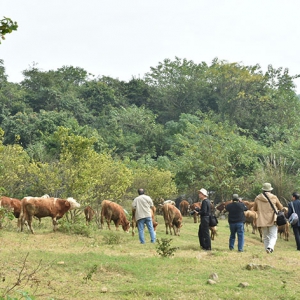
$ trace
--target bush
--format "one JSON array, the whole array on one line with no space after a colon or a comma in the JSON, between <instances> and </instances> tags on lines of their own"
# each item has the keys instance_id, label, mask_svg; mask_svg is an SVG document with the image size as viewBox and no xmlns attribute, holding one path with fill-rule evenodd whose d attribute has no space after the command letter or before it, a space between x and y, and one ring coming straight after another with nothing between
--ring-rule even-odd
<instances>
[{"instance_id":1,"label":"bush","mask_svg":"<svg viewBox=\"0 0 300 300\"><path fill-rule=\"evenodd\" d=\"M121 244L122 238L121 240L121 236L115 233L110 232L107 236L106 234L104 237L103 236L105 244L110 245L114 245Z\"/></svg>"},{"instance_id":2,"label":"bush","mask_svg":"<svg viewBox=\"0 0 300 300\"><path fill-rule=\"evenodd\" d=\"M60 220L59 227L59 231L70 234L74 234L81 235L88 237L90 237L92 232L92 230L90 226L87 226L83 220L78 220L78 219L73 222L68 221L66 218L64 218Z\"/></svg>"},{"instance_id":3,"label":"bush","mask_svg":"<svg viewBox=\"0 0 300 300\"><path fill-rule=\"evenodd\" d=\"M157 239L157 243L158 245L156 246L157 250L157 252L160 256L165 257L170 257L174 255L174 253L178 248L179 247L175 247L171 248L170 246L172 239L170 239L162 238L161 240Z\"/></svg>"},{"instance_id":4,"label":"bush","mask_svg":"<svg viewBox=\"0 0 300 300\"><path fill-rule=\"evenodd\" d=\"M7 226L7 222L8 223L14 219L15 218L11 210L9 210L3 207L0 207L0 228L5 227Z\"/></svg>"}]
</instances>

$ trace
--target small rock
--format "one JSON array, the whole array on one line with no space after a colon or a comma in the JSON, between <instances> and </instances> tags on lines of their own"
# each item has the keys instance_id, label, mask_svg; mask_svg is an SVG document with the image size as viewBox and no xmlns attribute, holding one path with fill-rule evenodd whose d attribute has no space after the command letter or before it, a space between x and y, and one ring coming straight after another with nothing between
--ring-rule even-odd
<instances>
[{"instance_id":1,"label":"small rock","mask_svg":"<svg viewBox=\"0 0 300 300\"><path fill-rule=\"evenodd\" d=\"M108 291L107 287L102 287L101 289L101 293L106 293Z\"/></svg>"},{"instance_id":2,"label":"small rock","mask_svg":"<svg viewBox=\"0 0 300 300\"><path fill-rule=\"evenodd\" d=\"M248 270L254 270L252 269L263 270L270 269L273 267L269 265L259 265L251 263L247 265L246 268Z\"/></svg>"},{"instance_id":3,"label":"small rock","mask_svg":"<svg viewBox=\"0 0 300 300\"><path fill-rule=\"evenodd\" d=\"M211 279L208 279L207 284L208 284L212 285L217 283L217 282Z\"/></svg>"},{"instance_id":4,"label":"small rock","mask_svg":"<svg viewBox=\"0 0 300 300\"><path fill-rule=\"evenodd\" d=\"M210 274L209 278L215 281L218 280L218 276L217 273L213 273L211 274Z\"/></svg>"},{"instance_id":5,"label":"small rock","mask_svg":"<svg viewBox=\"0 0 300 300\"><path fill-rule=\"evenodd\" d=\"M240 287L244 288L249 286L249 283L245 282L242 282L237 286Z\"/></svg>"}]
</instances>

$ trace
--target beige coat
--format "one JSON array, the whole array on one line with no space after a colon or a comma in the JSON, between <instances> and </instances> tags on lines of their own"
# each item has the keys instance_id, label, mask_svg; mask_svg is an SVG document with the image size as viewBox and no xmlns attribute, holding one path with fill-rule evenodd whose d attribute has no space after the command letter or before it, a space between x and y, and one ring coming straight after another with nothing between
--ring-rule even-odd
<instances>
[{"instance_id":1,"label":"beige coat","mask_svg":"<svg viewBox=\"0 0 300 300\"><path fill-rule=\"evenodd\" d=\"M258 215L257 224L258 227L263 227L272 226L276 220L277 216L274 211L269 202L267 198L261 193L255 199L254 203L253 210L256 211ZM270 192L267 192L267 194L274 207L278 210L282 210L283 206L280 202L278 198Z\"/></svg>"}]
</instances>

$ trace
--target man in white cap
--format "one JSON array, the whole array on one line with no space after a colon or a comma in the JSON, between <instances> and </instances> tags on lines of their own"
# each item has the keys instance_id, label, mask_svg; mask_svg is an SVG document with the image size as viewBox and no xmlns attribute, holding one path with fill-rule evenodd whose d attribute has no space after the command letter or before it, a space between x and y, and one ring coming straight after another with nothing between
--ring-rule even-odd
<instances>
[{"instance_id":1,"label":"man in white cap","mask_svg":"<svg viewBox=\"0 0 300 300\"><path fill-rule=\"evenodd\" d=\"M275 209L282 210L283 207L278 198L273 194L271 192L273 189L270 183L264 183L262 188L263 192L256 197L254 203L253 210L257 212L258 216L257 223L257 227L261 227L263 240L266 252L271 254L274 250L277 239L277 231L278 231L276 223L276 215L269 201L271 201Z\"/></svg>"},{"instance_id":2,"label":"man in white cap","mask_svg":"<svg viewBox=\"0 0 300 300\"><path fill-rule=\"evenodd\" d=\"M209 230L209 217L211 213L211 204L209 199L208 198L208 193L206 189L202 188L198 190L199 198L202 202L201 203L201 208L198 212L194 211L199 214L201 218L201 221L199 227L198 234L200 245L200 247L204 250L211 250L211 240Z\"/></svg>"}]
</instances>

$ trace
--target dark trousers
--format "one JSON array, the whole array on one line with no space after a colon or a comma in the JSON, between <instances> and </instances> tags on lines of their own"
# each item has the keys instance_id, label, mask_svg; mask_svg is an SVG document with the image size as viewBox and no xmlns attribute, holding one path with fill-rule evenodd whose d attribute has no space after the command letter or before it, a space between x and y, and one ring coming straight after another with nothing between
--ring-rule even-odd
<instances>
[{"instance_id":1,"label":"dark trousers","mask_svg":"<svg viewBox=\"0 0 300 300\"><path fill-rule=\"evenodd\" d=\"M296 242L297 248L297 250L300 250L300 227L296 226L293 226L293 230Z\"/></svg>"},{"instance_id":2,"label":"dark trousers","mask_svg":"<svg viewBox=\"0 0 300 300\"><path fill-rule=\"evenodd\" d=\"M199 237L200 247L205 250L211 250L211 242L209 230L209 217L207 216L208 217L204 216L206 217L201 217L201 222L199 226L198 237Z\"/></svg>"}]
</instances>

